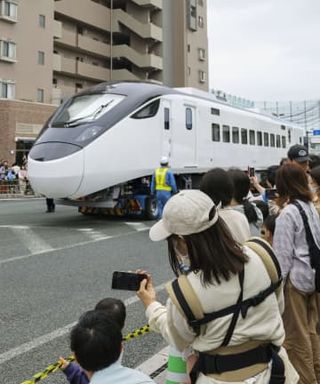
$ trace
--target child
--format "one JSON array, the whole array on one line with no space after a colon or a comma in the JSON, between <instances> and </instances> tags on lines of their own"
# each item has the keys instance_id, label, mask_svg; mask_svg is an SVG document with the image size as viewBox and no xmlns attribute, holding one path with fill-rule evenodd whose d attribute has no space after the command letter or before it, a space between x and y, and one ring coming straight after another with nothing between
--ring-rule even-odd
<instances>
[{"instance_id":1,"label":"child","mask_svg":"<svg viewBox=\"0 0 320 384\"><path fill-rule=\"evenodd\" d=\"M268 215L266 219L264 221L261 228L261 237L265 240L272 246L273 241L273 237L275 229L277 215Z\"/></svg>"},{"instance_id":2,"label":"child","mask_svg":"<svg viewBox=\"0 0 320 384\"><path fill-rule=\"evenodd\" d=\"M124 303L120 300L112 298L105 298L98 302L93 310L104 311L108 315L109 319L118 325L122 330L124 326L126 315L126 309ZM65 374L70 384L89 384L89 380L84 372L78 364L69 362L60 356L60 361L62 364L61 369Z\"/></svg>"}]
</instances>

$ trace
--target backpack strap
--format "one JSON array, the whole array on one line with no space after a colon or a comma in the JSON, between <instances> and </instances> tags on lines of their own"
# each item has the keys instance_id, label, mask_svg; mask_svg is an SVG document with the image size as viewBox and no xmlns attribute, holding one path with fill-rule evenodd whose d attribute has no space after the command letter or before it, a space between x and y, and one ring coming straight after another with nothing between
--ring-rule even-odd
<instances>
[{"instance_id":1,"label":"backpack strap","mask_svg":"<svg viewBox=\"0 0 320 384\"><path fill-rule=\"evenodd\" d=\"M204 312L201 304L195 292L186 275L180 275L179 278L173 281L166 284L166 289L169 296L180 312L188 321L189 324L204 317ZM196 333L199 333L200 327L195 327Z\"/></svg>"},{"instance_id":2,"label":"backpack strap","mask_svg":"<svg viewBox=\"0 0 320 384\"><path fill-rule=\"evenodd\" d=\"M263 263L267 271L271 281L273 284L277 284L282 278L281 268L273 249L268 242L258 237L253 237L243 244L255 252L259 256ZM276 291L277 298L280 293L282 288L280 284Z\"/></svg>"}]
</instances>

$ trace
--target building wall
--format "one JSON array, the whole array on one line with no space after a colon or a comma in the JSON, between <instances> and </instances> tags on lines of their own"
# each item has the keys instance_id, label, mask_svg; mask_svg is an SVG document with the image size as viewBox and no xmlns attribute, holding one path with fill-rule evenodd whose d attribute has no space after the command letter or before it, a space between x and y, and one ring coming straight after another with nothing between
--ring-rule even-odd
<instances>
[{"instance_id":1,"label":"building wall","mask_svg":"<svg viewBox=\"0 0 320 384\"><path fill-rule=\"evenodd\" d=\"M11 163L15 162L16 156L15 149L16 151L16 142L19 140L31 140L36 138L44 124L57 107L41 103L35 103L20 101L0 99L0 135L1 139L0 152L0 159L8 160Z\"/></svg>"},{"instance_id":2,"label":"building wall","mask_svg":"<svg viewBox=\"0 0 320 384\"><path fill-rule=\"evenodd\" d=\"M0 18L0 39L10 40L16 43L16 62L7 62L0 59L0 78L3 80L13 80L16 85L16 99L32 101L37 101L37 89L44 89L44 103L51 103L52 77L53 28L53 0L19 0L18 5L18 18L16 23L9 22ZM43 65L38 65L38 51L44 52L45 60ZM44 15L46 22L45 28L39 27L39 15Z\"/></svg>"},{"instance_id":3,"label":"building wall","mask_svg":"<svg viewBox=\"0 0 320 384\"><path fill-rule=\"evenodd\" d=\"M207 4L206 0L199 1L195 0L175 0L174 2L170 0L163 0L164 42L164 83L169 86L176 87L192 87L207 91L209 90L208 69L208 50L207 27ZM192 4L195 4L196 12L195 23L195 29L190 30L189 23L190 8ZM205 50L204 60L200 60L199 53L200 48ZM205 73L205 81L201 82L199 76L201 71ZM199 25L199 17L202 17L203 24Z\"/></svg>"}]
</instances>

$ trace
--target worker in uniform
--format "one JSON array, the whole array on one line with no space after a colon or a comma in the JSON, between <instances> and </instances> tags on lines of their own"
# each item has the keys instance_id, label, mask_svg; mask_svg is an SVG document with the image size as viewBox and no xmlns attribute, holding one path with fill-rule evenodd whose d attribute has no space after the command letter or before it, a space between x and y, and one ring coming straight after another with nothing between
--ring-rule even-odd
<instances>
[{"instance_id":1,"label":"worker in uniform","mask_svg":"<svg viewBox=\"0 0 320 384\"><path fill-rule=\"evenodd\" d=\"M156 169L152 177L151 188L151 194L156 194L158 205L159 213L159 217L162 217L163 210L166 203L173 194L177 193L177 188L174 176L172 172L169 168L169 162L167 157L162 157L160 163L160 167Z\"/></svg>"}]
</instances>

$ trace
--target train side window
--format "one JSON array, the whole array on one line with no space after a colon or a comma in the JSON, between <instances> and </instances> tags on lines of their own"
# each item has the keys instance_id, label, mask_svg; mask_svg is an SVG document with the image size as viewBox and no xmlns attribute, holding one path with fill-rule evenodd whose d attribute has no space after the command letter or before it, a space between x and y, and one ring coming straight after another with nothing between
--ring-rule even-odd
<instances>
[{"instance_id":1,"label":"train side window","mask_svg":"<svg viewBox=\"0 0 320 384\"><path fill-rule=\"evenodd\" d=\"M220 110L216 108L211 108L211 114L214 115L220 116Z\"/></svg>"},{"instance_id":2,"label":"train side window","mask_svg":"<svg viewBox=\"0 0 320 384\"><path fill-rule=\"evenodd\" d=\"M302 137L299 137L299 143L302 144Z\"/></svg>"},{"instance_id":3,"label":"train side window","mask_svg":"<svg viewBox=\"0 0 320 384\"><path fill-rule=\"evenodd\" d=\"M242 144L248 144L248 140L247 129L242 128L241 131L241 140Z\"/></svg>"},{"instance_id":4,"label":"train side window","mask_svg":"<svg viewBox=\"0 0 320 384\"><path fill-rule=\"evenodd\" d=\"M288 142L290 145L291 141L291 131L289 128L288 133Z\"/></svg>"},{"instance_id":5,"label":"train side window","mask_svg":"<svg viewBox=\"0 0 320 384\"><path fill-rule=\"evenodd\" d=\"M223 125L223 142L230 142L230 127L226 125Z\"/></svg>"},{"instance_id":6,"label":"train side window","mask_svg":"<svg viewBox=\"0 0 320 384\"><path fill-rule=\"evenodd\" d=\"M254 130L250 130L249 133L249 141L250 145L255 145L255 132Z\"/></svg>"},{"instance_id":7,"label":"train side window","mask_svg":"<svg viewBox=\"0 0 320 384\"><path fill-rule=\"evenodd\" d=\"M159 99L150 103L142 108L133 115L132 114L131 118L138 119L142 119L154 117L157 113L159 108L160 102L160 100Z\"/></svg>"},{"instance_id":8,"label":"train side window","mask_svg":"<svg viewBox=\"0 0 320 384\"><path fill-rule=\"evenodd\" d=\"M170 128L170 109L168 108L164 108L164 128L165 130L169 130Z\"/></svg>"},{"instance_id":9,"label":"train side window","mask_svg":"<svg viewBox=\"0 0 320 384\"><path fill-rule=\"evenodd\" d=\"M286 148L286 137L284 136L282 136L282 148Z\"/></svg>"},{"instance_id":10,"label":"train side window","mask_svg":"<svg viewBox=\"0 0 320 384\"><path fill-rule=\"evenodd\" d=\"M188 130L192 130L192 109L190 108L186 108L186 129Z\"/></svg>"},{"instance_id":11,"label":"train side window","mask_svg":"<svg viewBox=\"0 0 320 384\"><path fill-rule=\"evenodd\" d=\"M262 133L261 131L257 131L257 144L258 146L262 146L263 145L262 142Z\"/></svg>"},{"instance_id":12,"label":"train side window","mask_svg":"<svg viewBox=\"0 0 320 384\"><path fill-rule=\"evenodd\" d=\"M213 123L212 126L212 141L219 142L220 142L220 125L218 124Z\"/></svg>"},{"instance_id":13,"label":"train side window","mask_svg":"<svg viewBox=\"0 0 320 384\"><path fill-rule=\"evenodd\" d=\"M270 134L270 145L271 147L275 147L275 134Z\"/></svg>"},{"instance_id":14,"label":"train side window","mask_svg":"<svg viewBox=\"0 0 320 384\"><path fill-rule=\"evenodd\" d=\"M264 146L268 147L269 145L269 134L265 132L264 135Z\"/></svg>"},{"instance_id":15,"label":"train side window","mask_svg":"<svg viewBox=\"0 0 320 384\"><path fill-rule=\"evenodd\" d=\"M280 135L276 135L276 147L279 148L281 147L281 139Z\"/></svg>"},{"instance_id":16,"label":"train side window","mask_svg":"<svg viewBox=\"0 0 320 384\"><path fill-rule=\"evenodd\" d=\"M239 128L237 127L232 127L232 142L237 144L238 142L239 144Z\"/></svg>"}]
</instances>

